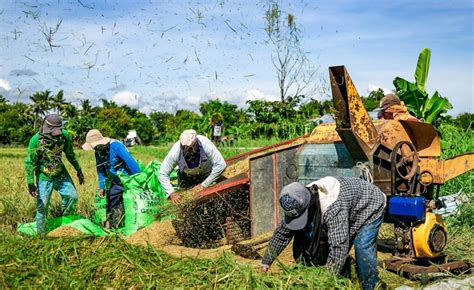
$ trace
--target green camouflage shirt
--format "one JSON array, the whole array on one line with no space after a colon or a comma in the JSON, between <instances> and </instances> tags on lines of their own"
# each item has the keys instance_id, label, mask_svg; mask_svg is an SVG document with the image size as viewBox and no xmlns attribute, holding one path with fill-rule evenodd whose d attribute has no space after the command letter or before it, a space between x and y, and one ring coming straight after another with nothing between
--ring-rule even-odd
<instances>
[{"instance_id":1,"label":"green camouflage shirt","mask_svg":"<svg viewBox=\"0 0 474 290\"><path fill-rule=\"evenodd\" d=\"M62 177L66 175L67 171L62 161L62 153L64 152L68 161L72 164L76 171L80 171L81 169L73 149L73 141L66 130L62 129L62 135L55 137L45 136L41 142L39 133L35 134L30 140L29 143L28 152L25 161L27 184L35 184L35 177L37 182L39 180L48 180Z\"/></svg>"}]
</instances>

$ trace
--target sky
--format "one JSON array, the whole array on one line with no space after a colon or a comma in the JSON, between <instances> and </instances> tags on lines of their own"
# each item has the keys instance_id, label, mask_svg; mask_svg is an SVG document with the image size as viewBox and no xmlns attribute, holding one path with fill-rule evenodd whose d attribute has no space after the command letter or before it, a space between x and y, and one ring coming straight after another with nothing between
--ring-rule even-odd
<instances>
[{"instance_id":1,"label":"sky","mask_svg":"<svg viewBox=\"0 0 474 290\"><path fill-rule=\"evenodd\" d=\"M276 74L272 61L275 51L266 34L264 17L268 1L192 0L183 1L69 0L32 1L2 0L0 4L0 93L12 102L28 102L30 95L39 90L63 91L67 100L77 104L84 99L89 99L96 105L103 98L134 107L145 113L186 109L197 111L201 102L217 98L244 107L247 100L256 99L277 100L279 92ZM432 93L436 90L451 101L454 107L450 114L454 115L464 112L474 112L473 73L474 38L473 33L474 2L458 0L431 1L334 1L297 1L279 1L283 13L293 13L301 32L300 44L314 67L318 69L316 83L327 84L329 66L345 65L360 95L366 95L372 90L380 88L387 92L394 89L392 81L397 75L414 82L414 73L419 53L425 46L432 49L427 91ZM330 97L330 92L318 92L310 97L322 100Z\"/></svg>"}]
</instances>

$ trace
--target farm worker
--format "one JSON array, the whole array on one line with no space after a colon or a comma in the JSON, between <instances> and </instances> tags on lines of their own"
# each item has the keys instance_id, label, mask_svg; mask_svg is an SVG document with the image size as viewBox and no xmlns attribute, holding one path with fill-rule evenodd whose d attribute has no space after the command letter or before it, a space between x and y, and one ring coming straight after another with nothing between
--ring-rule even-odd
<instances>
[{"instance_id":1,"label":"farm worker","mask_svg":"<svg viewBox=\"0 0 474 290\"><path fill-rule=\"evenodd\" d=\"M27 183L29 192L33 197L37 198L36 213L36 219L37 233L44 234L47 229L47 218L48 210L51 194L54 188L60 193L62 201L61 205L62 215L67 215L74 212L78 197L76 189L70 176L62 161L62 153L64 152L68 160L76 170L78 179L81 186L84 182L84 176L73 149L73 142L67 131L62 128L62 121L60 115L56 114L52 114L45 117L39 132L34 135L30 140L27 154L25 162Z\"/></svg>"},{"instance_id":2,"label":"farm worker","mask_svg":"<svg viewBox=\"0 0 474 290\"><path fill-rule=\"evenodd\" d=\"M212 117L210 123L212 130L212 141L216 144L220 144L221 142L221 136L223 135L224 127L223 115L220 113L218 113L213 116Z\"/></svg>"},{"instance_id":3,"label":"farm worker","mask_svg":"<svg viewBox=\"0 0 474 290\"><path fill-rule=\"evenodd\" d=\"M86 141L82 147L85 150L94 150L98 177L98 194L101 198L106 196L107 200L107 205L106 209L107 215L107 220L110 228L119 228L123 219L123 194L124 190L121 182L118 176L119 173L130 175L141 172L138 164L123 143L117 140L111 139L102 135L100 131L96 129L91 129L86 136Z\"/></svg>"},{"instance_id":4,"label":"farm worker","mask_svg":"<svg viewBox=\"0 0 474 290\"><path fill-rule=\"evenodd\" d=\"M393 120L403 120L419 122L419 120L409 114L407 109L404 103L399 98L399 97L394 94L387 94L381 99L380 104L380 109L377 115L378 119Z\"/></svg>"},{"instance_id":5,"label":"farm worker","mask_svg":"<svg viewBox=\"0 0 474 290\"><path fill-rule=\"evenodd\" d=\"M383 219L386 202L386 198L384 194L378 187L360 178L334 177L324 177L305 186L297 181L282 188L279 199L280 205L284 213L284 218L275 230L262 259L261 271L266 272L276 258L294 237L293 248L293 253L295 260L317 265L326 264L330 271L338 275L342 274L350 248L354 244L357 270L363 289L373 289L378 281L376 250L376 238ZM326 235L328 253L326 258L323 247Z\"/></svg>"},{"instance_id":6,"label":"farm worker","mask_svg":"<svg viewBox=\"0 0 474 290\"><path fill-rule=\"evenodd\" d=\"M201 135L197 135L196 131L190 129L182 132L179 141L174 144L162 163L159 174L159 180L166 193L167 197L171 199L173 203L178 203L181 198L179 194L174 191L171 185L169 176L172 170L178 165L178 181L180 188L184 189L193 187L198 192L209 186L218 179L226 167L225 160L214 144L206 137Z\"/></svg>"}]
</instances>

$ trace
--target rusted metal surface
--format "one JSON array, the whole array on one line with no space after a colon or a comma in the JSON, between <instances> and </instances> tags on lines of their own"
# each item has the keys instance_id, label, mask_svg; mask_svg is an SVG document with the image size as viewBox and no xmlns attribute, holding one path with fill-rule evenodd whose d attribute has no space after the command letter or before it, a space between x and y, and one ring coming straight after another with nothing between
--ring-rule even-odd
<instances>
[{"instance_id":1,"label":"rusted metal surface","mask_svg":"<svg viewBox=\"0 0 474 290\"><path fill-rule=\"evenodd\" d=\"M198 193L197 194L197 198L201 199L202 198L208 198L208 197L218 193L222 194L235 189L235 188L249 183L251 181L250 180L247 173L243 173L230 179L228 179L217 184L213 186L209 187Z\"/></svg>"},{"instance_id":2,"label":"rusted metal surface","mask_svg":"<svg viewBox=\"0 0 474 290\"><path fill-rule=\"evenodd\" d=\"M415 259L407 258L392 257L383 261L384 267L389 270L395 272L402 274L402 273L415 274L425 274L441 272L464 271L471 269L471 264L469 261L465 260L456 261L437 264L434 263L429 260L424 261L420 261ZM419 265L416 263L422 263L426 265Z\"/></svg>"},{"instance_id":3,"label":"rusted metal surface","mask_svg":"<svg viewBox=\"0 0 474 290\"><path fill-rule=\"evenodd\" d=\"M425 184L430 182L433 184L445 184L444 175L444 171L443 160L441 160L430 158L420 158L419 167L420 173L423 173L421 177L420 181Z\"/></svg>"},{"instance_id":4,"label":"rusted metal surface","mask_svg":"<svg viewBox=\"0 0 474 290\"><path fill-rule=\"evenodd\" d=\"M435 129L432 125L420 122L403 121L393 120L385 120L377 125L376 127L378 131L378 137L377 141L392 150L396 144L401 141L409 141L414 145L420 157L439 157L441 152L440 145L440 140Z\"/></svg>"},{"instance_id":5,"label":"rusted metal surface","mask_svg":"<svg viewBox=\"0 0 474 290\"><path fill-rule=\"evenodd\" d=\"M464 173L474 169L474 152L470 152L457 156L448 159L442 160L430 158L420 158L419 169L422 174L419 182L426 183L431 181L434 184L444 184L449 180L458 176Z\"/></svg>"},{"instance_id":6,"label":"rusted metal surface","mask_svg":"<svg viewBox=\"0 0 474 290\"><path fill-rule=\"evenodd\" d=\"M273 173L273 155L267 155L250 161L250 174L252 182L250 184L250 206L251 228L251 236L253 237L273 230L275 226L274 219L275 206L276 206L274 195L274 187L275 177Z\"/></svg>"},{"instance_id":7,"label":"rusted metal surface","mask_svg":"<svg viewBox=\"0 0 474 290\"><path fill-rule=\"evenodd\" d=\"M403 127L407 133L411 141L415 146L419 156L422 157L439 157L441 153L440 139L436 130L435 127L430 124L425 123L421 122L405 121L401 120L400 123Z\"/></svg>"},{"instance_id":8,"label":"rusted metal surface","mask_svg":"<svg viewBox=\"0 0 474 290\"><path fill-rule=\"evenodd\" d=\"M312 132L309 137L306 138L308 143L313 144L328 144L336 142L340 142L342 141L338 134L336 130L336 124L334 123L328 123L326 124L321 124L316 127L315 128Z\"/></svg>"},{"instance_id":9,"label":"rusted metal surface","mask_svg":"<svg viewBox=\"0 0 474 290\"><path fill-rule=\"evenodd\" d=\"M444 166L444 170L443 177L445 182L460 175L473 169L474 169L474 152L469 152L471 153L466 153L455 157L443 160Z\"/></svg>"},{"instance_id":10,"label":"rusted metal surface","mask_svg":"<svg viewBox=\"0 0 474 290\"><path fill-rule=\"evenodd\" d=\"M251 233L253 237L269 231L272 231L279 222L283 214L279 209L279 201L278 203L279 194L283 186L297 180L298 176L297 160L296 155L299 146L297 146L250 159L250 176L251 180L250 187L250 197Z\"/></svg>"},{"instance_id":11,"label":"rusted metal surface","mask_svg":"<svg viewBox=\"0 0 474 290\"><path fill-rule=\"evenodd\" d=\"M281 142L253 150L252 151L240 154L230 157L225 160L227 164L231 164L236 161L241 159L250 158L270 153L271 152L280 150L302 144L306 143L306 139L310 135L304 135L298 137Z\"/></svg>"},{"instance_id":12,"label":"rusted metal surface","mask_svg":"<svg viewBox=\"0 0 474 290\"><path fill-rule=\"evenodd\" d=\"M344 143L348 148L355 160L368 160L370 157L370 152L375 144L377 137L377 132L371 119L367 112L357 91L351 79L344 66L338 66L334 67L330 67L329 71L331 83L333 100L336 111L336 123L337 131Z\"/></svg>"}]
</instances>

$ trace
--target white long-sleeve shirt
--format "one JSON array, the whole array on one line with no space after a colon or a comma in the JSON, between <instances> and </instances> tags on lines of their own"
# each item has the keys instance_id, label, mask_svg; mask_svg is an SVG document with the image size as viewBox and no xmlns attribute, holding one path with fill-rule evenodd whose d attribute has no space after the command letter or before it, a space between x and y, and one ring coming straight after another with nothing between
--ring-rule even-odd
<instances>
[{"instance_id":1,"label":"white long-sleeve shirt","mask_svg":"<svg viewBox=\"0 0 474 290\"><path fill-rule=\"evenodd\" d=\"M219 177L226 167L225 161L222 155L213 143L206 137L201 135L197 135L198 140L201 142L203 149L208 158L205 162L201 163L199 167L190 169L188 168L184 169L184 172L189 175L200 175L209 174L208 177L200 184L205 188L211 184ZM178 163L181 147L180 141L179 141L174 144L161 165L159 176L159 180L168 198L173 193L174 190L171 184L169 175Z\"/></svg>"}]
</instances>

